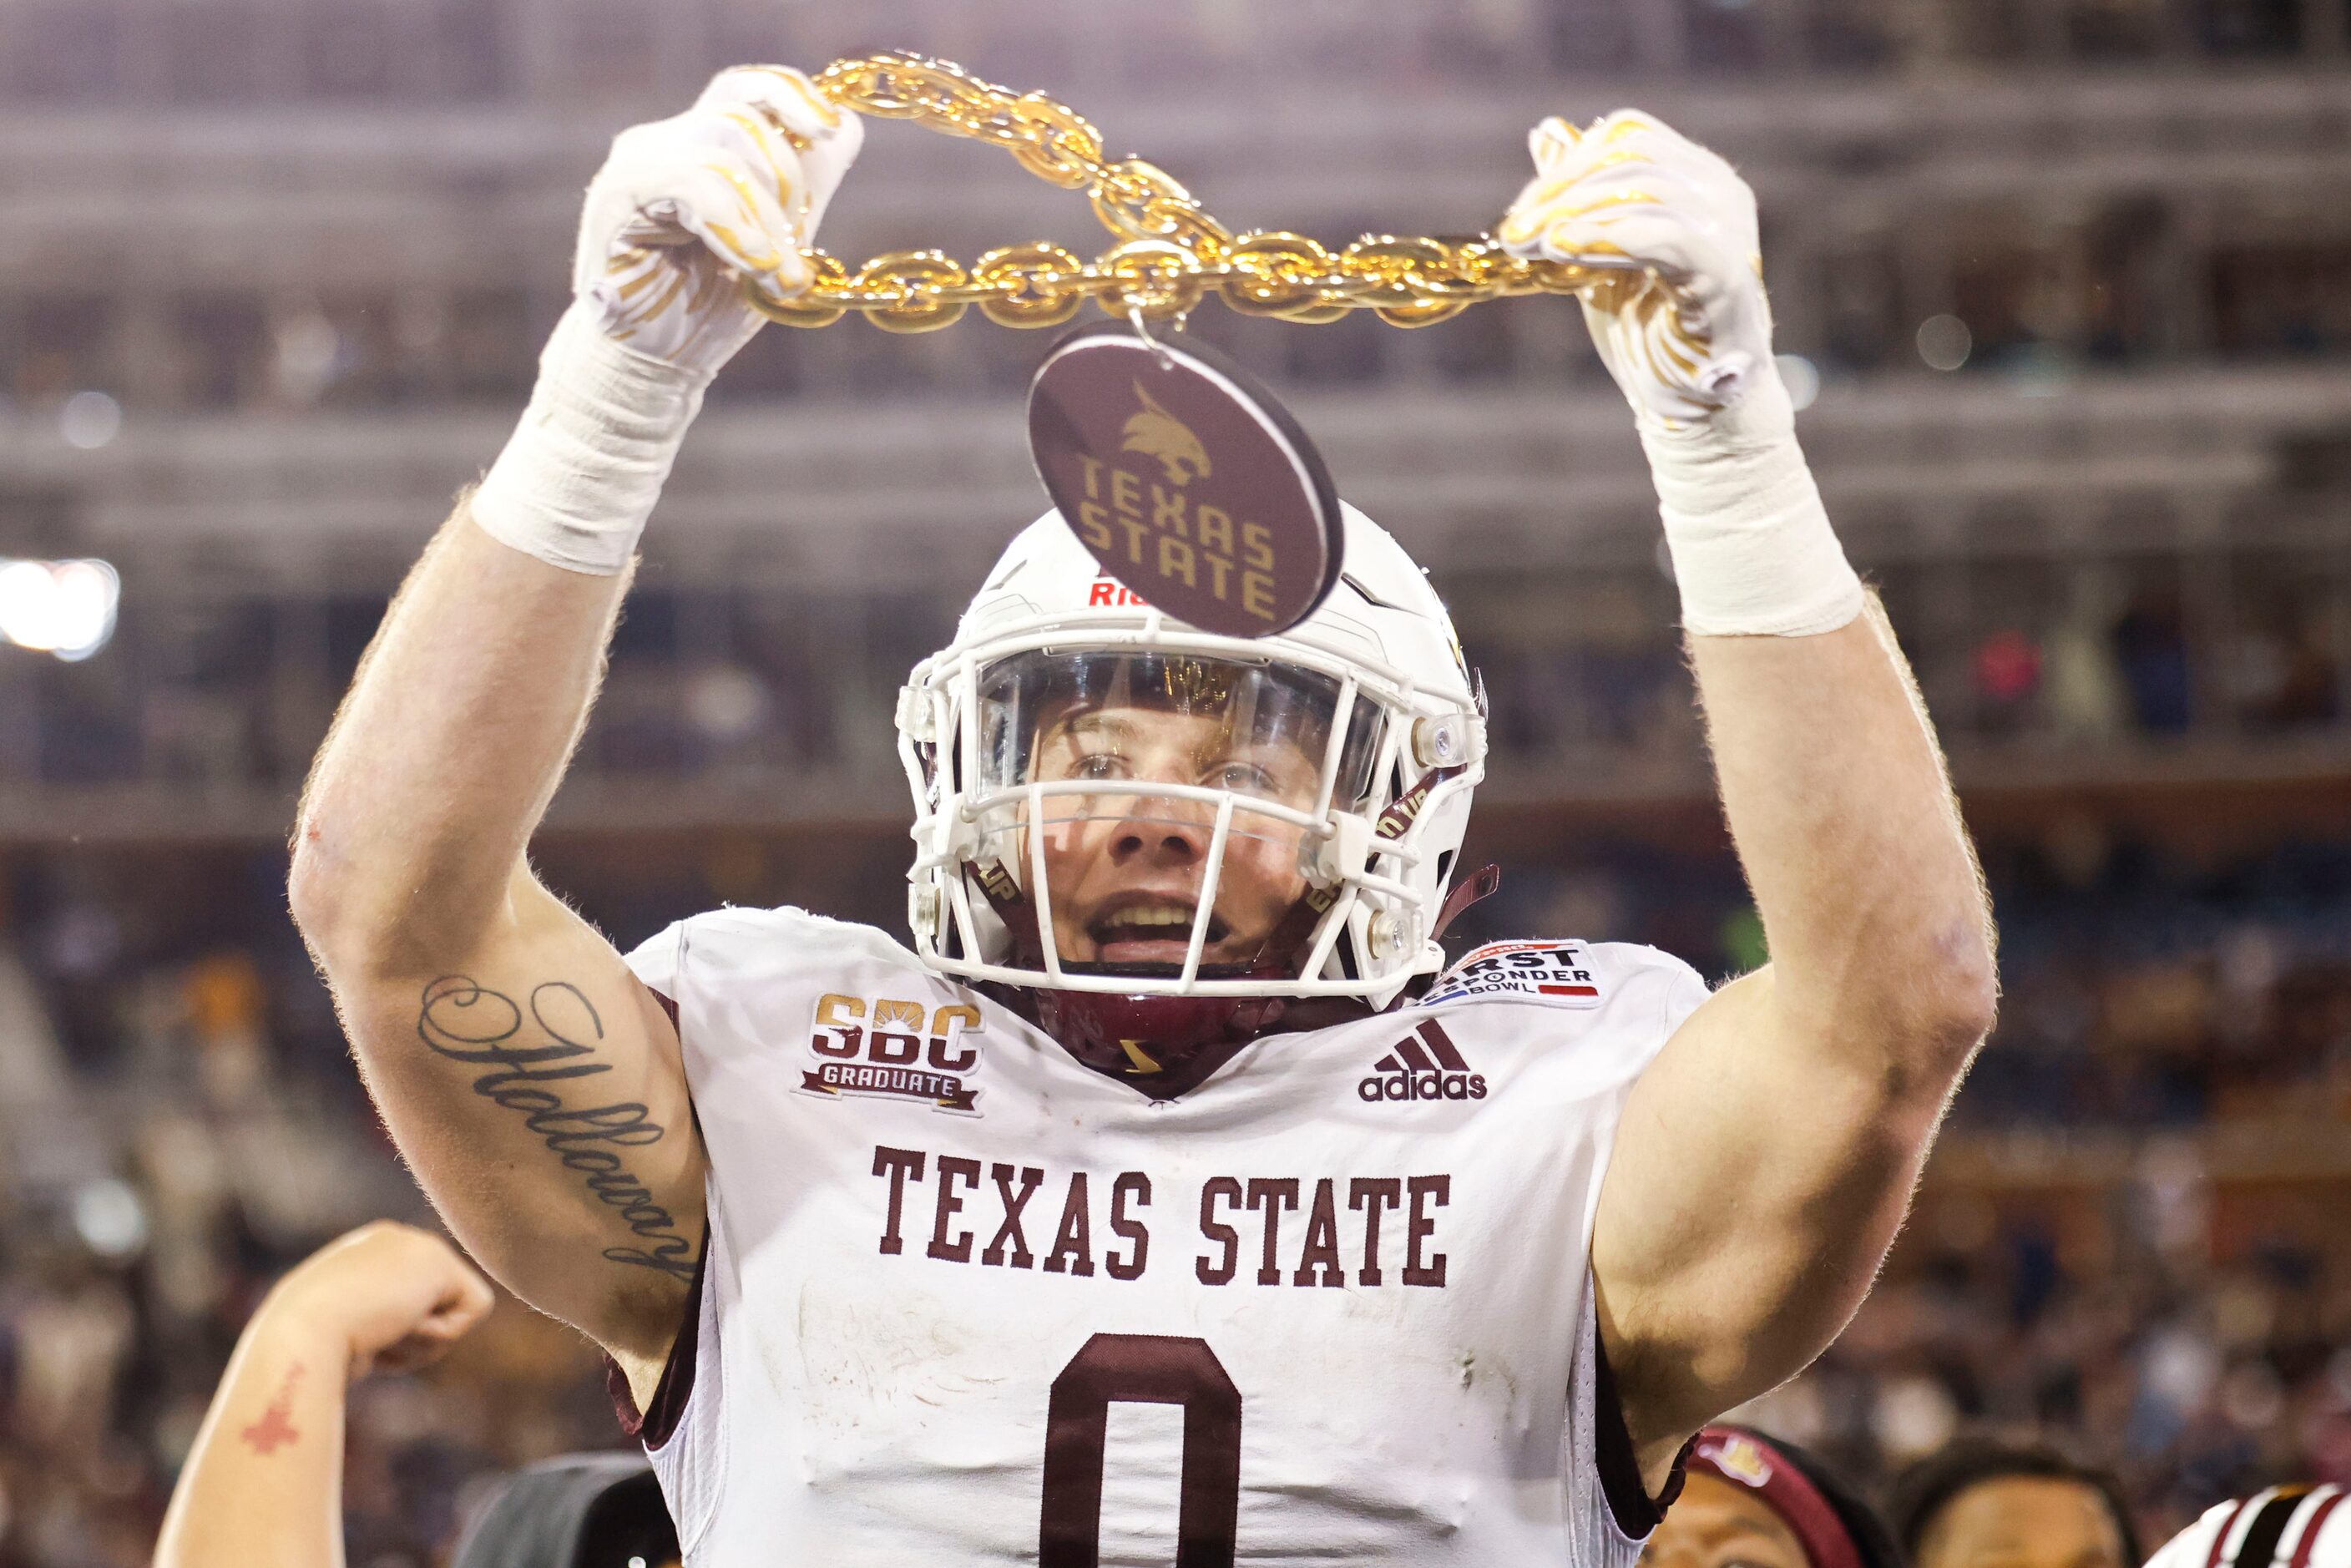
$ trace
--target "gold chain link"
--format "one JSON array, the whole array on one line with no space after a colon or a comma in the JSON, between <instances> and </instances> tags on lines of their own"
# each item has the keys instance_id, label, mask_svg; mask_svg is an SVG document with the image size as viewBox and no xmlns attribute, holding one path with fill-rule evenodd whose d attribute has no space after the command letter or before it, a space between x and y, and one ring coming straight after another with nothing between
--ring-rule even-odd
<instances>
[{"instance_id":1,"label":"gold chain link","mask_svg":"<svg viewBox=\"0 0 2351 1568\"><path fill-rule=\"evenodd\" d=\"M877 255L853 272L820 249L808 252L815 283L796 299L778 305L747 288L748 297L771 319L796 327L826 327L854 309L887 331L908 333L944 329L975 306L990 320L1016 328L1049 328L1068 322L1090 298L1110 315L1163 320L1183 317L1212 291L1238 312L1322 323L1366 308L1395 326L1428 326L1484 300L1540 293L1572 294L1624 277L1621 271L1510 258L1490 235L1461 239L1368 235L1336 252L1302 235L1281 231L1233 235L1168 174L1143 159L1108 162L1099 131L1073 110L1039 93L1019 95L974 77L951 62L891 52L832 64L814 80L828 99L862 114L902 120L1003 147L1031 172L1057 186L1087 190L1096 214L1119 242L1090 263L1057 245L1039 243L994 249L967 267L934 249Z\"/></svg>"}]
</instances>

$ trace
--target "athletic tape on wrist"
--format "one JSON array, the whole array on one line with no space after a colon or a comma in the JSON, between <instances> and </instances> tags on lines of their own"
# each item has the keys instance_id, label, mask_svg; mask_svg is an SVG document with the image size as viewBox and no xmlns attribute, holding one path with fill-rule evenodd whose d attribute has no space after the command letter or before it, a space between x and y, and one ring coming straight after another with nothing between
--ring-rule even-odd
<instances>
[{"instance_id":1,"label":"athletic tape on wrist","mask_svg":"<svg viewBox=\"0 0 2351 1568\"><path fill-rule=\"evenodd\" d=\"M473 497L471 514L484 530L505 544L565 570L593 575L615 575L627 567L709 382L705 374L671 366L631 350L605 335L591 307L576 301L559 323L541 357L538 382L520 423Z\"/></svg>"},{"instance_id":2,"label":"athletic tape on wrist","mask_svg":"<svg viewBox=\"0 0 2351 1568\"><path fill-rule=\"evenodd\" d=\"M1768 369L1736 402L1706 419L1672 429L1645 419L1640 431L1655 480L1687 632L1706 635L1808 635L1839 629L1861 614L1866 596L1833 529L1794 432L1794 412L1782 381Z\"/></svg>"}]
</instances>

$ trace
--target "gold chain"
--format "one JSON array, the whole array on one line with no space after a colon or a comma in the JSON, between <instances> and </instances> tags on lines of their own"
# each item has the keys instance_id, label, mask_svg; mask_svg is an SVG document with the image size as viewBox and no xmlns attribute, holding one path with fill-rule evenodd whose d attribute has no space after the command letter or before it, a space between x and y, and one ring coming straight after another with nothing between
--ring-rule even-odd
<instances>
[{"instance_id":1,"label":"gold chain","mask_svg":"<svg viewBox=\"0 0 2351 1568\"><path fill-rule=\"evenodd\" d=\"M854 272L820 249L807 252L816 279L809 291L782 305L746 293L769 318L794 327L824 327L856 310L885 330L909 334L948 327L972 307L1000 325L1033 329L1066 324L1090 298L1112 316L1180 319L1213 291L1236 311L1303 322L1327 322L1364 308L1398 327L1432 325L1483 300L1539 293L1569 294L1625 279L1621 271L1510 258L1489 235L1463 239L1368 235L1336 252L1294 232L1231 233L1167 173L1142 159L1109 162L1097 129L1067 107L1037 92L1020 95L979 79L955 64L898 52L832 63L814 81L828 99L863 114L906 120L1003 147L1031 172L1055 185L1088 191L1095 214L1119 242L1090 263L1058 245L1037 243L993 249L967 267L934 249L877 255Z\"/></svg>"}]
</instances>

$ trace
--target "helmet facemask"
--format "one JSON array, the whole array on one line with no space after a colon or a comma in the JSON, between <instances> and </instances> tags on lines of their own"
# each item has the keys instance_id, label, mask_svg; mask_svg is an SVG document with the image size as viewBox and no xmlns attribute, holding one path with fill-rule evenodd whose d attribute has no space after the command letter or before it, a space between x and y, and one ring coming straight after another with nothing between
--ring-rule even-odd
<instances>
[{"instance_id":1,"label":"helmet facemask","mask_svg":"<svg viewBox=\"0 0 2351 1568\"><path fill-rule=\"evenodd\" d=\"M1121 979L1176 988L1299 979L1332 891L1314 884L1324 823L1364 807L1382 737L1382 714L1334 676L1267 661L1148 652L1034 649L981 668L977 678L977 761L967 858L1011 936L1014 956L1061 977Z\"/></svg>"},{"instance_id":2,"label":"helmet facemask","mask_svg":"<svg viewBox=\"0 0 2351 1568\"><path fill-rule=\"evenodd\" d=\"M1253 643L1156 628L1135 634L1091 626L1069 640L1018 635L925 664L902 697L902 748L919 803L910 915L919 955L937 970L970 979L1108 995L1351 997L1384 1002L1414 973L1434 972L1432 884L1441 891L1444 866L1425 876L1424 829L1463 806L1480 772L1455 693L1416 693L1355 658L1288 639ZM1431 736L1461 753L1430 757Z\"/></svg>"}]
</instances>

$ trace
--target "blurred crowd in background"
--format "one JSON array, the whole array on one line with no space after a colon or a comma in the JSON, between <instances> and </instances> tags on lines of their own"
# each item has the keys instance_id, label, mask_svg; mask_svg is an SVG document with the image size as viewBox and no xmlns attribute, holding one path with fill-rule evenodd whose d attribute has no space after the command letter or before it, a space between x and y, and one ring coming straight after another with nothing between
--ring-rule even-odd
<instances>
[{"instance_id":1,"label":"blurred crowd in background","mask_svg":"<svg viewBox=\"0 0 2351 1568\"><path fill-rule=\"evenodd\" d=\"M2073 71L2106 85L2139 71L2226 73L2339 65L2351 47L2343 0L1454 0L1381 16L1304 5L1272 16L1226 0L1153 6L1134 16L1051 0L1012 18L957 18L919 0L861 6L852 26L780 0L695 0L658 10L621 0L12 0L1 18L0 114L89 113L159 104L196 123L258 101L301 112L480 114L514 106L664 101L739 58L808 60L912 41L1016 85L1086 83L1125 95L1209 72L1239 103L1281 89L1283 71L1371 73L1397 95L1534 88L1562 78L1638 89L1664 80L1834 91ZM1799 244L1823 252L1783 292L1789 347L1833 375L1907 368L1982 374L2041 368L2311 359L2351 346L2351 235L2324 212L2148 177L2049 195L1983 183L1935 194L1930 225L1767 220L1767 251ZM34 410L92 390L115 408L211 412L400 408L515 399L528 392L544 329L562 305L562 278L514 247L423 278L374 277L361 257L299 283L205 267L163 289L130 269L31 266L0 286L0 398ZM1476 312L1433 356L1365 318L1268 340L1283 372L1302 385L1372 384L1420 370L1465 383L1602 373L1569 335L1542 329L1531 311ZM1012 334L957 340L830 335L787 349L783 334L749 350L715 395L758 402L835 390L902 395L1020 382L1033 358ZM543 156L449 171L434 146L414 173L451 179L444 201L551 223ZM2230 136L2228 152L2323 156L2347 133L2323 99L2264 105ZM1857 180L1924 152L1895 135L1896 149L1847 150ZM2179 123L2145 128L2184 154L2212 152L2210 132ZM2093 157L2129 147L2120 135L2059 151ZM1858 124L1797 134L1865 140ZM85 404L79 428L102 429L109 415ZM1382 227L1367 202L1353 227Z\"/></svg>"},{"instance_id":2,"label":"blurred crowd in background","mask_svg":"<svg viewBox=\"0 0 2351 1568\"><path fill-rule=\"evenodd\" d=\"M2307 360L2351 348L2351 238L2209 236L2189 262L2187 298L2151 298L2187 223L2155 197L2082 214L1988 201L1968 214L1965 239L1952 238L1950 308L1922 340L1891 238L1876 252L1840 256L1819 341L1802 345L1828 375L1907 367L1980 376L2077 361L2105 368L2210 357L2230 363ZM0 292L0 394L17 406L41 410L92 386L120 406L183 411L380 410L519 398L528 392L545 324L561 303L536 277L506 286L327 293L213 287L177 300L99 291L95 281ZM1478 385L1541 378L1598 382L1597 364L1516 309L1473 316L1432 360L1367 317L1280 340L1277 366L1301 386L1369 385L1424 367L1444 382ZM749 353L713 393L721 402L789 400L831 385L900 396L1022 383L1034 359L1018 340L998 333L965 350L919 339L820 340L789 350L782 334ZM2200 324L2192 340L2163 329L2183 318ZM99 418L103 405L84 404L78 419Z\"/></svg>"},{"instance_id":3,"label":"blurred crowd in background","mask_svg":"<svg viewBox=\"0 0 2351 1568\"><path fill-rule=\"evenodd\" d=\"M1378 67L1399 83L1548 79L1582 70L1625 74L1660 67L1752 78L1794 73L1909 74L1945 65L2114 64L2185 57L2214 63L2336 57L2347 47L2343 7L2327 0L1816 0L1756 6L1683 0L1641 9L1609 0L1447 0L1385 16L1310 4L1293 20L1266 19L1235 0L1181 0L1136 16L1092 16L1074 0L1042 0L1023 17L942 19L915 0L873 0L856 25L875 38L901 37L916 23L935 50L987 68L1012 56L1067 77L1081 69L1143 81L1187 68L1279 74L1284 62L1272 48L1346 19L1346 37L1330 38L1315 59ZM493 102L531 87L611 92L640 90L731 60L804 54L839 42L823 20L767 0L694 0L665 19L621 0L583 0L559 8L523 0L222 0L158 11L135 0L23 0L11 13L21 47L0 79L0 94L28 101L123 101L145 90L179 108L234 104L268 96L339 105ZM530 53L516 45L517 26L559 33L553 51Z\"/></svg>"},{"instance_id":4,"label":"blurred crowd in background","mask_svg":"<svg viewBox=\"0 0 2351 1568\"><path fill-rule=\"evenodd\" d=\"M1965 1429L2039 1432L2122 1474L2154 1537L2215 1500L2284 1476L2351 1479L2351 1262L2340 1218L2351 1149L2351 843L2337 841L2199 866L2142 843L1992 846L2006 945L2004 1020L1959 1101L1911 1231L1856 1325L1815 1369L1747 1414L1876 1482ZM54 1080L15 1067L0 1103L18 1176L0 1198L0 1563L69 1567L142 1562L153 1521L237 1328L273 1273L356 1219L421 1210L356 1082L326 999L281 913L274 856L229 852L26 858L13 865L0 948L0 1014L54 1042ZM489 1328L429 1376L363 1387L354 1411L350 1507L354 1564L430 1563L489 1477L549 1453L619 1443L594 1355L570 1333L508 1301ZM1759 960L1761 935L1728 859L1594 836L1572 861L1515 868L1472 932L1600 934L1663 944L1721 977ZM550 866L624 942L716 897L730 867L754 898L788 875L797 895L849 911L887 901L902 869L883 840L868 843L831 898L773 855L722 844L669 856L669 882L558 855ZM78 1151L120 1151L63 1180Z\"/></svg>"},{"instance_id":5,"label":"blurred crowd in background","mask_svg":"<svg viewBox=\"0 0 2351 1568\"><path fill-rule=\"evenodd\" d=\"M2252 553L2130 560L1981 561L1891 567L1876 574L1947 741L1956 748L2043 749L2217 739L2340 741L2351 732L2351 580L2318 554ZM890 729L858 719L886 709L912 662L944 641L960 600L947 591L853 600L808 592L666 590L655 583L631 600L600 725L578 764L583 774L618 778L779 780L830 768L864 766L891 789ZM20 741L0 758L0 779L68 786L155 780L194 790L285 789L297 783L382 607L381 598L249 598L206 603L147 603L134 584L105 659L30 666L0 680L0 732ZM1497 767L1535 770L1602 756L1695 762L1698 739L1673 630L1671 581L1647 564L1574 574L1439 575L1461 622L1479 628L1479 660L1494 704ZM1958 601L1962 616L1921 612Z\"/></svg>"}]
</instances>

